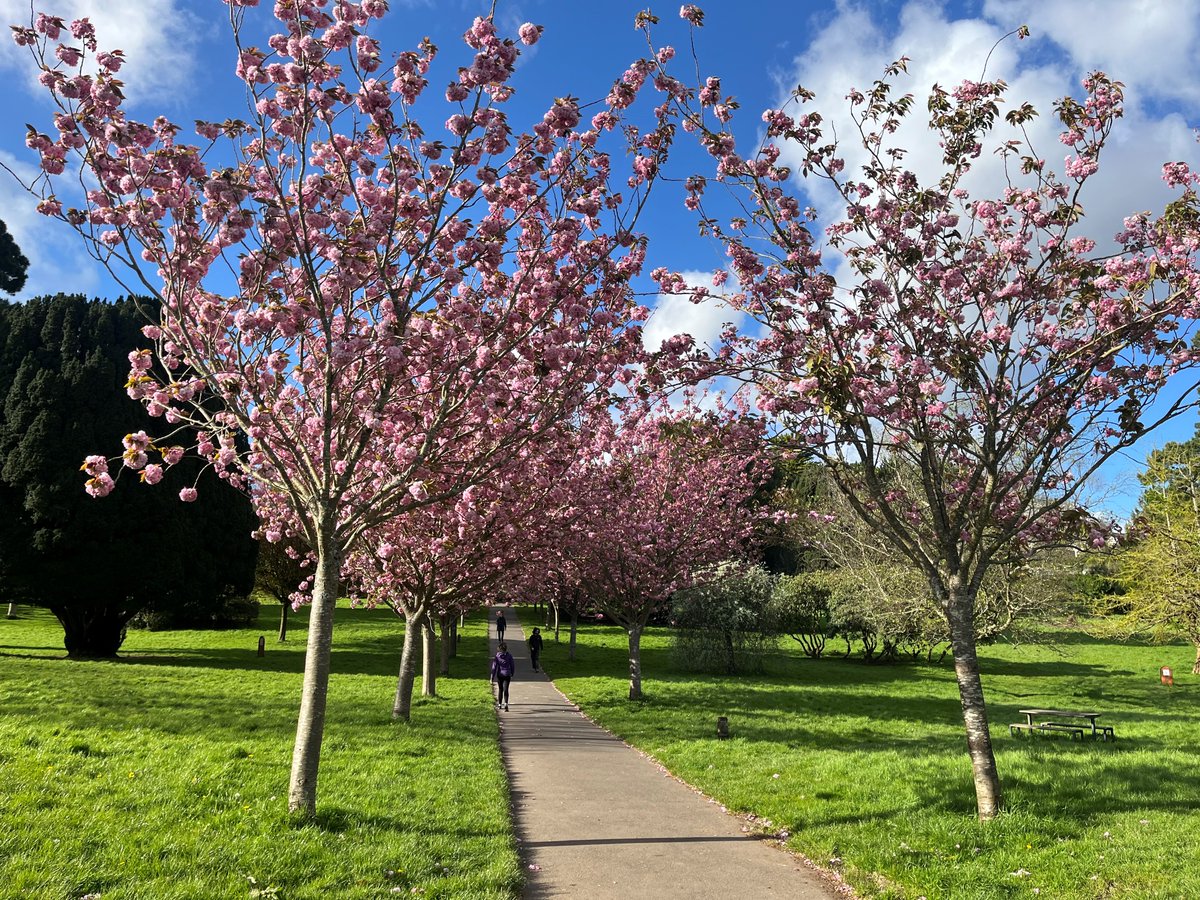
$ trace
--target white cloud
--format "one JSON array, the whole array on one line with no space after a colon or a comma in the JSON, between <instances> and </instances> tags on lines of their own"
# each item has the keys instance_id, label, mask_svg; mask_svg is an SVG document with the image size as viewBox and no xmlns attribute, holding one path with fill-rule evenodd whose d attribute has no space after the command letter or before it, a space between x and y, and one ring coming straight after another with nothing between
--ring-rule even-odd
<instances>
[{"instance_id":1,"label":"white cloud","mask_svg":"<svg viewBox=\"0 0 1200 900\"><path fill-rule=\"evenodd\" d=\"M891 144L908 149L903 163L925 183L931 183L943 172L937 138L926 129L925 100L933 83L949 89L966 79L980 79L987 56L987 79L1003 78L1009 85L1006 107L1011 108L1029 100L1040 116L1026 127L1035 152L1060 173L1067 151L1058 140L1059 126L1053 110L1054 100L1068 94L1079 97L1081 76L1101 64L1128 83L1126 117L1115 129L1097 173L1083 196L1087 232L1103 244L1120 228L1123 218L1133 212L1160 209L1171 195L1159 180L1163 161L1196 158L1195 138L1179 113L1156 115L1144 101L1150 97L1178 101L1200 93L1200 85L1175 86L1174 79L1189 80L1198 65L1190 52L1191 38L1164 39L1169 20L1158 9L1174 4L1098 2L1081 15L1080 3L988 0L986 11L990 19L948 19L942 5L913 0L902 9L897 30L887 35L864 8L844 4L813 40L782 84L802 84L818 95L810 106L825 115L827 136L838 135L848 174L857 172L867 155L857 146L845 96L851 88L868 89L889 62L907 55L909 74L894 80L893 94L913 93L915 108ZM1002 122L965 184L975 198L1000 196L1007 181L1003 166L990 151L999 141L1022 136ZM826 226L842 217L844 206L828 185L811 178L803 183ZM1050 58L1033 43L1001 38L1022 23L1061 42L1068 52ZM1187 0L1178 32L1188 36L1196 29L1198 0ZM784 148L784 160L794 166L800 162L798 147ZM845 275L839 259L826 260L838 276ZM1122 45L1124 29L1136 51Z\"/></svg>"},{"instance_id":2,"label":"white cloud","mask_svg":"<svg viewBox=\"0 0 1200 900\"><path fill-rule=\"evenodd\" d=\"M719 296L714 295L699 303L694 303L684 296L660 294L651 316L644 326L642 337L644 346L651 350L657 350L666 339L677 334L690 334L699 346L714 346L726 322L740 324L745 318L744 314L733 309ZM687 271L680 273L690 287L708 286L712 290L712 272Z\"/></svg>"},{"instance_id":3,"label":"white cloud","mask_svg":"<svg viewBox=\"0 0 1200 900\"><path fill-rule=\"evenodd\" d=\"M1052 41L1066 51L1078 71L1100 69L1125 82L1133 92L1194 104L1200 103L1200 62L1194 52L1200 29L1200 0L1092 0L1084 5L1077 0L987 0L984 5L984 15L1010 30L1022 23L1030 24L1033 42Z\"/></svg>"},{"instance_id":4,"label":"white cloud","mask_svg":"<svg viewBox=\"0 0 1200 900\"><path fill-rule=\"evenodd\" d=\"M87 16L95 26L100 50L123 49L127 59L119 74L125 85L124 92L131 103L175 100L196 87L198 66L197 54L199 42L214 26L184 8L181 0L106 0L102 4L92 0L47 0L37 8L58 15L68 21ZM14 69L24 75L24 80L34 93L43 93L44 89L37 85L35 71L27 48L17 47L5 32L0 42L0 67ZM0 0L0 24L28 24L30 17L29 0ZM68 33L63 42L71 41Z\"/></svg>"}]
</instances>

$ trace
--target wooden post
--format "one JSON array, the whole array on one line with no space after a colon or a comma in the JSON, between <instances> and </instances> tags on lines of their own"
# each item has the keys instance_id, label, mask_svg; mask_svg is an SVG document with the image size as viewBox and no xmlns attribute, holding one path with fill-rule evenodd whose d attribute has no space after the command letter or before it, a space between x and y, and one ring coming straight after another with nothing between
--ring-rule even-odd
<instances>
[{"instance_id":1,"label":"wooden post","mask_svg":"<svg viewBox=\"0 0 1200 900\"><path fill-rule=\"evenodd\" d=\"M1173 671L1171 667L1167 666L1162 666L1160 669L1160 678L1163 685L1174 686L1173 675Z\"/></svg>"},{"instance_id":2,"label":"wooden post","mask_svg":"<svg viewBox=\"0 0 1200 900\"><path fill-rule=\"evenodd\" d=\"M257 657L265 657L265 636L260 636L258 640L257 651Z\"/></svg>"}]
</instances>

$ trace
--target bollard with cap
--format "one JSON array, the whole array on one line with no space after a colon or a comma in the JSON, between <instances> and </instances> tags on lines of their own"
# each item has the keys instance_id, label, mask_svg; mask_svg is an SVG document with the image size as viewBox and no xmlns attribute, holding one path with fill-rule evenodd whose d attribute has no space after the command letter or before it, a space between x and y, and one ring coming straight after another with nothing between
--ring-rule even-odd
<instances>
[{"instance_id":1,"label":"bollard with cap","mask_svg":"<svg viewBox=\"0 0 1200 900\"><path fill-rule=\"evenodd\" d=\"M1160 669L1160 678L1163 685L1174 686L1173 675L1173 671L1171 667L1167 666L1162 666Z\"/></svg>"},{"instance_id":2,"label":"bollard with cap","mask_svg":"<svg viewBox=\"0 0 1200 900\"><path fill-rule=\"evenodd\" d=\"M717 735L718 739L728 739L729 737L728 717L724 716L717 717Z\"/></svg>"},{"instance_id":3,"label":"bollard with cap","mask_svg":"<svg viewBox=\"0 0 1200 900\"><path fill-rule=\"evenodd\" d=\"M258 640L257 653L257 657L265 657L265 636L260 636Z\"/></svg>"}]
</instances>

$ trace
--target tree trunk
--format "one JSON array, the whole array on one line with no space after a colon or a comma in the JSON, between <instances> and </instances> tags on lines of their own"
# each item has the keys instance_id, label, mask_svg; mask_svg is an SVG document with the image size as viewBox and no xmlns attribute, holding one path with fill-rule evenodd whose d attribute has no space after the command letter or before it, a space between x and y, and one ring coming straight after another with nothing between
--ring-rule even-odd
<instances>
[{"instance_id":1,"label":"tree trunk","mask_svg":"<svg viewBox=\"0 0 1200 900\"><path fill-rule=\"evenodd\" d=\"M459 632L459 617L452 617L450 623L450 631L449 654L451 658L457 658L457 647L460 639Z\"/></svg>"},{"instance_id":2,"label":"tree trunk","mask_svg":"<svg viewBox=\"0 0 1200 900\"><path fill-rule=\"evenodd\" d=\"M569 643L569 652L568 659L574 662L576 654L576 649L578 622L578 610L573 608L571 616Z\"/></svg>"},{"instance_id":3,"label":"tree trunk","mask_svg":"<svg viewBox=\"0 0 1200 900\"><path fill-rule=\"evenodd\" d=\"M281 613L278 642L286 642L287 634L288 613L291 605L289 600L281 603Z\"/></svg>"},{"instance_id":4,"label":"tree trunk","mask_svg":"<svg viewBox=\"0 0 1200 900\"><path fill-rule=\"evenodd\" d=\"M1200 641L1195 644L1196 650L1196 655L1193 667L1192 674L1196 675L1200 675Z\"/></svg>"},{"instance_id":5,"label":"tree trunk","mask_svg":"<svg viewBox=\"0 0 1200 900\"><path fill-rule=\"evenodd\" d=\"M436 686L438 658L437 636L431 615L427 615L421 629L423 650L422 659L422 696L437 697Z\"/></svg>"},{"instance_id":6,"label":"tree trunk","mask_svg":"<svg viewBox=\"0 0 1200 900\"><path fill-rule=\"evenodd\" d=\"M439 674L443 676L450 676L450 662L452 639L451 635L452 621L450 615L446 613L442 613L439 618L440 642L440 659Z\"/></svg>"},{"instance_id":7,"label":"tree trunk","mask_svg":"<svg viewBox=\"0 0 1200 900\"><path fill-rule=\"evenodd\" d=\"M560 620L560 608L557 601L552 601L554 618L554 638L556 643L559 643Z\"/></svg>"},{"instance_id":8,"label":"tree trunk","mask_svg":"<svg viewBox=\"0 0 1200 900\"><path fill-rule=\"evenodd\" d=\"M422 613L414 613L407 617L397 688L393 708L393 719L410 720L411 704L416 669L417 643L417 636L421 630Z\"/></svg>"},{"instance_id":9,"label":"tree trunk","mask_svg":"<svg viewBox=\"0 0 1200 900\"><path fill-rule=\"evenodd\" d=\"M642 698L640 658L640 648L641 626L633 626L628 629L629 659L629 667L630 677L629 700L638 700Z\"/></svg>"},{"instance_id":10,"label":"tree trunk","mask_svg":"<svg viewBox=\"0 0 1200 900\"><path fill-rule=\"evenodd\" d=\"M70 659L114 659L126 635L126 626L131 615L127 610L105 606L68 606L50 608L64 628L64 645Z\"/></svg>"},{"instance_id":11,"label":"tree trunk","mask_svg":"<svg viewBox=\"0 0 1200 900\"><path fill-rule=\"evenodd\" d=\"M995 818L1002 806L1001 787L992 746L976 650L973 625L974 599L964 589L950 592L947 615L955 668L976 792L978 818L983 821Z\"/></svg>"},{"instance_id":12,"label":"tree trunk","mask_svg":"<svg viewBox=\"0 0 1200 900\"><path fill-rule=\"evenodd\" d=\"M316 812L317 784L328 691L334 619L339 585L340 551L329 534L318 534L316 574L310 611L302 693L289 788L289 812L308 818L314 817Z\"/></svg>"},{"instance_id":13,"label":"tree trunk","mask_svg":"<svg viewBox=\"0 0 1200 900\"><path fill-rule=\"evenodd\" d=\"M16 602L11 602L8 604L8 608L6 616L7 619L14 619L18 617L16 612L17 606Z\"/></svg>"}]
</instances>

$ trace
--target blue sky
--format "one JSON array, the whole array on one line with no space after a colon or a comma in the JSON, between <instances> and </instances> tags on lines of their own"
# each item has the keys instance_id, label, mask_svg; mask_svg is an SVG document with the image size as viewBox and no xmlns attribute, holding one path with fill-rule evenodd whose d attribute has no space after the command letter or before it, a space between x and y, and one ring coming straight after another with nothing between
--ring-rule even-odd
<instances>
[{"instance_id":1,"label":"blue sky","mask_svg":"<svg viewBox=\"0 0 1200 900\"><path fill-rule=\"evenodd\" d=\"M1193 128L1200 118L1200 0L977 0L961 3L716 0L703 4L707 24L698 36L704 74L721 74L725 90L739 96L741 140L754 140L760 109L775 105L799 82L816 91L820 110L836 116L848 88L867 86L886 63L903 54L913 59L905 88L921 97L934 81L947 85L978 74L995 40L1024 23L1032 29L1029 41L1006 40L992 55L987 75L1008 80L1012 101L1031 100L1042 113L1033 135L1052 164L1062 160L1049 115L1053 99L1075 90L1084 72L1101 67L1127 84L1127 115L1087 206L1094 236L1101 240L1116 231L1124 214L1160 207L1167 196L1157 181L1162 161L1198 158ZM217 0L36 0L38 8L72 18L87 14L96 23L102 45L125 48L127 92L134 115L147 120L160 113L182 122L237 116L245 101L231 73L233 53L224 5ZM601 97L628 62L646 52L644 40L632 27L635 13L648 6L663 19L657 39L687 53L687 33L678 17L679 3L615 0L586 4L564 0L500 0L496 21L510 32L526 20L546 26L543 40L522 58L510 115L519 127L537 120L555 96ZM121 291L83 252L74 235L37 216L32 204L6 176L0 179L0 214L32 262L26 296L63 290L111 297ZM447 61L460 62L458 36L489 4L471 1L394 2L379 34L387 51L403 50L429 34ZM24 52L5 39L0 54L5 116L0 122L0 159L19 170L31 171L32 159L24 144L25 121L46 128L49 118ZM650 265L701 273L723 264L722 248L698 239L693 221L668 188L643 224L651 239ZM1136 500L1135 463L1152 446L1191 435L1194 418L1157 433L1127 459L1106 468L1102 505L1122 516ZM663 303L648 325L651 337L688 330L701 339L712 336L728 316L723 310ZM914 132L910 165L932 172L937 148ZM28 21L29 0L0 0L0 20L7 24ZM838 214L829 197L816 190L809 198L827 221ZM266 23L271 3L265 0L255 14Z\"/></svg>"}]
</instances>

